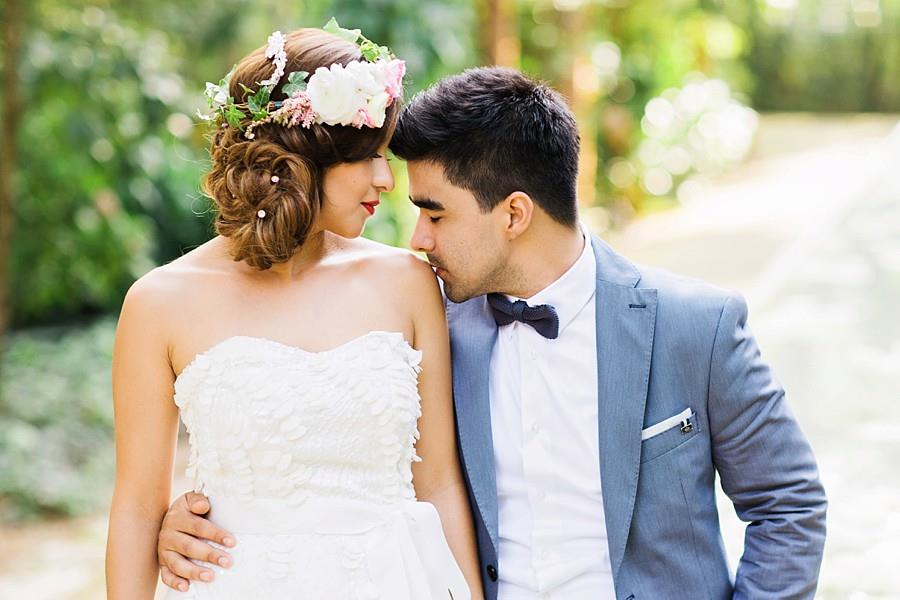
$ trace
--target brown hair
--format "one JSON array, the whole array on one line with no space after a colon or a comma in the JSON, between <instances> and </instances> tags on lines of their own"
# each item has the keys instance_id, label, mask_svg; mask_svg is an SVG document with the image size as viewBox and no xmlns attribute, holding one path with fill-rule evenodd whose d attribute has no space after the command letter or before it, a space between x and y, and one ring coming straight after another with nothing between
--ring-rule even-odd
<instances>
[{"instance_id":1,"label":"brown hair","mask_svg":"<svg viewBox=\"0 0 900 600\"><path fill-rule=\"evenodd\" d=\"M289 128L272 123L254 128L255 139L249 140L234 127L221 125L221 117L210 148L212 167L202 181L203 191L214 203L218 213L214 223L216 232L232 240L234 258L262 270L289 259L297 248L304 243L323 202L323 178L328 168L343 162L353 162L369 158L383 145L396 123L398 102L388 108L384 126L380 128L361 128L313 124L309 129L298 126ZM345 65L362 57L356 45L319 29L300 29L286 35L285 50L287 57L285 74L300 70L314 73L316 68L338 63ZM275 63L266 58L264 45L239 62L230 81L230 93L238 103L245 102L242 84L253 90L273 73ZM284 100L280 85L287 80L283 77L272 92L271 101ZM257 217L258 210L265 210L265 218Z\"/></svg>"}]
</instances>

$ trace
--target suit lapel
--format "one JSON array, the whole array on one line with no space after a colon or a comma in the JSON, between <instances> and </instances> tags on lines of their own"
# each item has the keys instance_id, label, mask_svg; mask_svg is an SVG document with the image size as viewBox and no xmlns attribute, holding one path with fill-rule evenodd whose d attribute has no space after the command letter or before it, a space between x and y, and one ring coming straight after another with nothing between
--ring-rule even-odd
<instances>
[{"instance_id":1,"label":"suit lapel","mask_svg":"<svg viewBox=\"0 0 900 600\"><path fill-rule=\"evenodd\" d=\"M657 304L656 289L635 289L641 275L634 266L595 237L593 245L597 263L596 311L598 380L600 471L610 557L615 578L623 559L633 513L638 481L641 446L641 432L648 389Z\"/></svg>"},{"instance_id":2,"label":"suit lapel","mask_svg":"<svg viewBox=\"0 0 900 600\"><path fill-rule=\"evenodd\" d=\"M497 327L488 307L486 298L482 296L459 304L448 303L448 319L450 323L454 397L461 456L472 493L482 520L496 550L498 546L498 521L497 490L491 422L489 391L489 375L491 355L497 335Z\"/></svg>"}]
</instances>

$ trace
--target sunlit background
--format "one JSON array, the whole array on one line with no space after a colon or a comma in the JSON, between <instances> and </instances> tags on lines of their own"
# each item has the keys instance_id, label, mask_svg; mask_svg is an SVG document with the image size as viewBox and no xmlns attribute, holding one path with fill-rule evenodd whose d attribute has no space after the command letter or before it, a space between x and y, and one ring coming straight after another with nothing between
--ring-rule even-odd
<instances>
[{"instance_id":1,"label":"sunlit background","mask_svg":"<svg viewBox=\"0 0 900 600\"><path fill-rule=\"evenodd\" d=\"M203 83L217 79L272 31L322 25L331 16L391 48L407 61L409 94L469 65L515 65L562 90L579 120L583 145L579 189L583 220L632 259L700 277L747 294L754 329L816 451L830 500L829 535L819 589L820 599L900 598L900 289L900 0L256 0L149 1L3 0L0 54L3 69L0 162L0 598L83 599L102 597L105 520L113 473L110 361L115 320L124 292L136 278L210 238L210 208L197 183L207 165L206 129L193 115L204 106ZM367 236L404 246L415 214L407 203L402 162L393 162L399 184L369 225ZM730 562L737 563L742 543L742 528L725 500L720 507Z\"/></svg>"}]
</instances>

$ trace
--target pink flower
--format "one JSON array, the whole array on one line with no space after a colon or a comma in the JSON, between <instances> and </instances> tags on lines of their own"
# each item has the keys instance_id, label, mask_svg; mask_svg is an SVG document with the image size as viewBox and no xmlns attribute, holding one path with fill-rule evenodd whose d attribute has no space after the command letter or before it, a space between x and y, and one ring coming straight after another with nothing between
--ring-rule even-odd
<instances>
[{"instance_id":1,"label":"pink flower","mask_svg":"<svg viewBox=\"0 0 900 600\"><path fill-rule=\"evenodd\" d=\"M357 113L353 120L352 125L360 130L364 126L372 128L376 127L375 122L370 114L366 108L360 108Z\"/></svg>"},{"instance_id":2,"label":"pink flower","mask_svg":"<svg viewBox=\"0 0 900 600\"><path fill-rule=\"evenodd\" d=\"M404 60L395 59L390 61L384 66L385 84L385 89L392 99L397 99L401 98L403 93L402 82L406 69Z\"/></svg>"},{"instance_id":3,"label":"pink flower","mask_svg":"<svg viewBox=\"0 0 900 600\"><path fill-rule=\"evenodd\" d=\"M310 98L305 92L297 91L290 97L284 101L280 109L273 114L273 120L289 127L300 125L305 128L309 128L315 119L315 114L311 106Z\"/></svg>"}]
</instances>

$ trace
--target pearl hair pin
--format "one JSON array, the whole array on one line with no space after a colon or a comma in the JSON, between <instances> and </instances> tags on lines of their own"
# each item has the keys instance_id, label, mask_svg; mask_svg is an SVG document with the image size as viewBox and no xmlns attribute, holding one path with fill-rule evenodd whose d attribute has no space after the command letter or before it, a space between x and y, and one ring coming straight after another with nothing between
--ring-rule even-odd
<instances>
[{"instance_id":1,"label":"pearl hair pin","mask_svg":"<svg viewBox=\"0 0 900 600\"><path fill-rule=\"evenodd\" d=\"M279 182L280 180L280 179L277 175L273 175L271 178L271 182L274 184Z\"/></svg>"},{"instance_id":2,"label":"pearl hair pin","mask_svg":"<svg viewBox=\"0 0 900 600\"><path fill-rule=\"evenodd\" d=\"M266 212L266 211L261 209L257 212L257 216L261 219L265 218L267 213Z\"/></svg>"}]
</instances>

